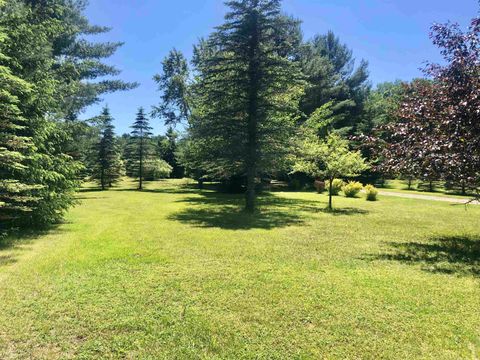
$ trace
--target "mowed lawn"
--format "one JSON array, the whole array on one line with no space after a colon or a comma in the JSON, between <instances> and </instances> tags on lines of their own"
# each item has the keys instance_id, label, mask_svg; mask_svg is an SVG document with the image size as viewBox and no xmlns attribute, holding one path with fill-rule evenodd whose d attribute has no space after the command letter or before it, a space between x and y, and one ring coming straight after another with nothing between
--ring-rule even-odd
<instances>
[{"instance_id":1,"label":"mowed lawn","mask_svg":"<svg viewBox=\"0 0 480 360\"><path fill-rule=\"evenodd\" d=\"M480 356L480 207L408 199L384 197L373 203L360 199L335 198L336 213L325 212L327 197L313 193L272 193L261 196L261 213L251 216L240 212L243 197L193 189L182 182L165 181L149 184L144 192L132 191L133 183L125 183L119 188L108 192L86 191L79 194L83 202L69 213L64 224L47 233L3 241L0 251L0 359L111 358L150 359L474 359Z\"/></svg>"}]
</instances>

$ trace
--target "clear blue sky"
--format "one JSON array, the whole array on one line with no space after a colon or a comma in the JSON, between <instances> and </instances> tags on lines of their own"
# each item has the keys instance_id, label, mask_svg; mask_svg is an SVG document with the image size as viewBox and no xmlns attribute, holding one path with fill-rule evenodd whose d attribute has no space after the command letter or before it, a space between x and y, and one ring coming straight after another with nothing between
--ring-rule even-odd
<instances>
[{"instance_id":1,"label":"clear blue sky","mask_svg":"<svg viewBox=\"0 0 480 360\"><path fill-rule=\"evenodd\" d=\"M354 52L356 59L364 58L370 62L371 83L375 84L383 81L408 80L421 75L419 68L425 60L439 61L439 53L428 38L429 28L433 22L455 21L466 27L470 19L478 13L478 0L284 0L284 11L302 20L305 39L332 29ZM92 0L86 12L92 23L112 27L112 31L96 38L103 41L122 41L126 44L108 61L122 70L121 78L128 81L138 81L141 87L128 92L106 95L102 104L90 107L81 118L87 118L98 114L103 104L108 104L116 121L117 133L128 132L138 107L143 106L148 110L158 102L158 95L152 76L161 70L161 62L173 46L191 57L192 47L199 37L207 37L214 27L222 23L225 9L221 0ZM157 133L164 133L164 128L161 120L153 119L152 124Z\"/></svg>"}]
</instances>

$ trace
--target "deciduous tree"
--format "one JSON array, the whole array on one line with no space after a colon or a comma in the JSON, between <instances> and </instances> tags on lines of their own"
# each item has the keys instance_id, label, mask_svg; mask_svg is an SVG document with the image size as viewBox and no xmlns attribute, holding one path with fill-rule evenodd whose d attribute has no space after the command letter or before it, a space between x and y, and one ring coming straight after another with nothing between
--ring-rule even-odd
<instances>
[{"instance_id":1,"label":"deciduous tree","mask_svg":"<svg viewBox=\"0 0 480 360\"><path fill-rule=\"evenodd\" d=\"M332 186L334 178L349 177L354 177L359 175L369 167L359 152L350 151L348 140L342 139L338 134L331 134L325 139L319 139L317 135L306 129L304 134L304 138L300 141L297 160L294 167L294 171L303 172L311 175L315 177L323 177L329 181L329 201L328 208L331 210L333 206L332 201Z\"/></svg>"}]
</instances>

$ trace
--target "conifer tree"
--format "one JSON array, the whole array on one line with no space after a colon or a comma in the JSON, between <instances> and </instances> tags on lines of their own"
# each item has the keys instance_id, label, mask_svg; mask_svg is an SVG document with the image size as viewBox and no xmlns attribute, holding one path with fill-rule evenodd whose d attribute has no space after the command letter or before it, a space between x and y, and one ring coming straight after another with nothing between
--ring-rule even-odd
<instances>
[{"instance_id":1,"label":"conifer tree","mask_svg":"<svg viewBox=\"0 0 480 360\"><path fill-rule=\"evenodd\" d=\"M134 123L131 127L133 129L131 133L130 154L133 167L132 171L135 177L138 178L139 184L138 190L143 190L144 171L145 163L151 151L151 138L152 134L151 132L152 128L150 127L148 118L145 113L144 109L141 106L138 111L136 119Z\"/></svg>"},{"instance_id":2,"label":"conifer tree","mask_svg":"<svg viewBox=\"0 0 480 360\"><path fill-rule=\"evenodd\" d=\"M100 184L103 191L108 187L110 187L122 176L119 152L114 132L113 119L107 106L106 108L105 106L99 119L101 128L100 138L96 146L96 163L94 169L93 178L97 180Z\"/></svg>"},{"instance_id":3,"label":"conifer tree","mask_svg":"<svg viewBox=\"0 0 480 360\"><path fill-rule=\"evenodd\" d=\"M331 31L324 35L317 35L312 39L303 44L299 56L303 72L307 78L309 85L301 102L301 109L308 119L318 109L328 103L332 103L332 127L341 134L352 134L358 131L357 126L361 121L365 102L369 92L370 86L368 82L368 63L362 60L356 68L353 53L346 45L341 43L338 37Z\"/></svg>"},{"instance_id":4,"label":"conifer tree","mask_svg":"<svg viewBox=\"0 0 480 360\"><path fill-rule=\"evenodd\" d=\"M195 106L194 113L190 120L190 134L204 169L212 176L227 179L233 176L246 176L246 209L250 212L255 211L256 187L258 177L280 168L287 152L295 124L294 117L298 108L298 99L301 94L300 73L292 57L293 48L290 39L291 19L281 15L280 8L280 0L234 0L226 3L230 8L223 25L196 49L196 57L195 62L198 82L194 85L193 92Z\"/></svg>"},{"instance_id":5,"label":"conifer tree","mask_svg":"<svg viewBox=\"0 0 480 360\"><path fill-rule=\"evenodd\" d=\"M31 206L35 203L36 198L32 196L32 192L36 187L23 181L28 170L27 161L35 149L32 137L25 135L26 119L22 116L19 106L20 98L30 92L31 86L25 81L12 74L10 67L11 60L3 52L3 47L7 38L5 33L0 27L0 229L23 214L32 210Z\"/></svg>"}]
</instances>

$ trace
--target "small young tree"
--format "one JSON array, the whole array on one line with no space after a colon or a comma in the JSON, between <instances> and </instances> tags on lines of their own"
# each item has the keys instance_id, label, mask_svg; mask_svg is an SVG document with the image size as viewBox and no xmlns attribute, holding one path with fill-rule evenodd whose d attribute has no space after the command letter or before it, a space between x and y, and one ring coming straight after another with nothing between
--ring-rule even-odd
<instances>
[{"instance_id":1,"label":"small young tree","mask_svg":"<svg viewBox=\"0 0 480 360\"><path fill-rule=\"evenodd\" d=\"M152 129L149 125L149 121L142 106L138 111L136 119L134 123L131 127L133 130L131 133L131 154L133 162L133 174L139 179L139 190L143 190L144 168L145 161L149 153L151 143L150 142L152 134L151 131Z\"/></svg>"},{"instance_id":2,"label":"small young tree","mask_svg":"<svg viewBox=\"0 0 480 360\"><path fill-rule=\"evenodd\" d=\"M369 167L359 152L350 151L348 141L335 134L331 134L324 140L318 138L315 134L309 133L301 140L299 148L299 155L294 166L294 172L303 172L316 177L323 177L329 180L329 202L328 209L332 210L332 186L334 178L345 177L352 177L360 175L361 172L368 169Z\"/></svg>"},{"instance_id":3,"label":"small young tree","mask_svg":"<svg viewBox=\"0 0 480 360\"><path fill-rule=\"evenodd\" d=\"M110 114L109 108L105 107L99 119L100 123L100 138L95 147L96 151L95 167L94 168L92 178L96 180L100 183L102 190L105 190L107 186L109 187L119 179L122 175L119 152L114 132L114 127L112 123L113 119Z\"/></svg>"}]
</instances>

